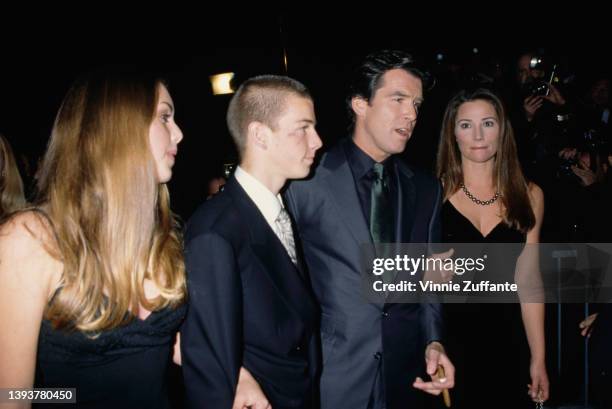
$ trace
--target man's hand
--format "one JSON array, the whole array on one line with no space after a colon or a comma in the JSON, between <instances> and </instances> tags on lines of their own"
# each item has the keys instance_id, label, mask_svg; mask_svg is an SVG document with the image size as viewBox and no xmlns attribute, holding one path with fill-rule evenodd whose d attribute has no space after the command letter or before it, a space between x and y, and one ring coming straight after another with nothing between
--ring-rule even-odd
<instances>
[{"instance_id":1,"label":"man's hand","mask_svg":"<svg viewBox=\"0 0 612 409\"><path fill-rule=\"evenodd\" d=\"M558 155L560 159L567 160L575 158L578 152L576 148L570 148L568 147L561 150Z\"/></svg>"},{"instance_id":2,"label":"man's hand","mask_svg":"<svg viewBox=\"0 0 612 409\"><path fill-rule=\"evenodd\" d=\"M240 370L236 393L232 409L272 409L272 408L257 382L250 373L250 372L241 366Z\"/></svg>"},{"instance_id":3,"label":"man's hand","mask_svg":"<svg viewBox=\"0 0 612 409\"><path fill-rule=\"evenodd\" d=\"M455 368L445 353L444 348L439 342L432 342L427 347L425 353L425 357L427 369L427 374L431 377L432 381L430 382L424 382L420 377L416 377L413 387L434 395L439 395L443 389L449 389L454 387ZM443 367L445 375L445 378L438 378L436 374L439 365Z\"/></svg>"},{"instance_id":4,"label":"man's hand","mask_svg":"<svg viewBox=\"0 0 612 409\"><path fill-rule=\"evenodd\" d=\"M537 110L542 106L543 100L543 96L533 95L528 97L524 100L523 105L527 121L531 122L533 119Z\"/></svg>"},{"instance_id":5,"label":"man's hand","mask_svg":"<svg viewBox=\"0 0 612 409\"><path fill-rule=\"evenodd\" d=\"M580 328L582 329L581 334L583 336L590 337L592 332L593 324L598 316L598 312L593 314L589 315L586 319L580 322L579 327Z\"/></svg>"},{"instance_id":6,"label":"man's hand","mask_svg":"<svg viewBox=\"0 0 612 409\"><path fill-rule=\"evenodd\" d=\"M423 281L431 281L435 283L444 283L449 281L453 278L454 271L444 269L440 270L436 268L437 263L433 263L435 268L431 269L426 269L424 274ZM437 259L446 260L454 254L454 249L452 248L447 251L443 253L435 253L430 256L431 259Z\"/></svg>"},{"instance_id":7,"label":"man's hand","mask_svg":"<svg viewBox=\"0 0 612 409\"><path fill-rule=\"evenodd\" d=\"M583 186L589 186L596 182L596 175L581 159L578 163L578 166L574 165L571 168L573 173L580 178Z\"/></svg>"},{"instance_id":8,"label":"man's hand","mask_svg":"<svg viewBox=\"0 0 612 409\"><path fill-rule=\"evenodd\" d=\"M545 99L558 106L560 106L564 105L566 101L560 92L554 85L550 84L548 84L549 91L548 95L543 97Z\"/></svg>"}]
</instances>

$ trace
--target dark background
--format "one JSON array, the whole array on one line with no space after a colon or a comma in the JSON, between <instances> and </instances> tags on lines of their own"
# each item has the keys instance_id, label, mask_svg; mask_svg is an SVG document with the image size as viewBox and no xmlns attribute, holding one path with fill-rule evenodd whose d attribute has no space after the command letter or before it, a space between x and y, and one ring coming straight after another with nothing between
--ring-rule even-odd
<instances>
[{"instance_id":1,"label":"dark background","mask_svg":"<svg viewBox=\"0 0 612 409\"><path fill-rule=\"evenodd\" d=\"M437 86L428 94L415 131L404 155L415 166L433 169L442 112L457 81L476 72L490 72L496 64L509 87L513 84L516 57L523 51L542 48L580 81L586 82L597 73L611 71L605 44L557 41L542 45L531 42L486 44L490 39L482 35L458 42L452 31L438 39L422 32L415 36L410 28L402 28L399 16L379 26L365 19L355 27L348 18L330 23L330 19L306 17L293 13L278 11L249 21L246 13L224 25L210 27L211 16L178 32L163 25L154 25L145 29L112 30L113 21L106 22L105 28L54 24L50 21L37 28L34 36L26 36L27 26L2 27L5 42L0 63L0 129L8 138L17 154L23 156L21 166L29 181L45 148L56 112L69 86L79 75L106 65L123 65L158 73L168 80L177 111L176 119L184 134L170 186L174 210L184 219L188 218L199 202L205 198L208 178L221 172L223 163L236 161L236 154L225 124L225 112L231 95L212 96L209 75L227 71L236 73L236 83L253 75L269 73L284 74L283 51L287 53L289 75L303 82L313 94L318 122L317 128L326 148L339 138L346 135L348 123L344 101L348 75L352 66L369 52L382 48L404 49L416 55L437 75ZM441 62L436 59L437 54L444 54Z\"/></svg>"}]
</instances>

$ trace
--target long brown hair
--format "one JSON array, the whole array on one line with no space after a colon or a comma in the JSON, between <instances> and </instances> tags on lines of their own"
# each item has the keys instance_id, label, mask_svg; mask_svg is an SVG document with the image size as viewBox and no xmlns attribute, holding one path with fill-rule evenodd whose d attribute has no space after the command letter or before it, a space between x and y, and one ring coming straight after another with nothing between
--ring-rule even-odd
<instances>
[{"instance_id":1,"label":"long brown hair","mask_svg":"<svg viewBox=\"0 0 612 409\"><path fill-rule=\"evenodd\" d=\"M459 108L463 103L479 100L486 101L494 107L500 126L499 142L495 158L493 181L501 195L500 199L505 211L502 218L506 224L525 233L535 225L535 218L528 194L528 184L522 172L518 158L516 145L511 124L501 101L494 93L487 89L480 88L475 90L462 90L453 97L448 104L444 115L440 140L437 157L437 175L442 181L444 188L444 199L446 200L458 190L463 182L463 176L461 162L461 155L455 136L456 119Z\"/></svg>"},{"instance_id":2,"label":"long brown hair","mask_svg":"<svg viewBox=\"0 0 612 409\"><path fill-rule=\"evenodd\" d=\"M11 148L7 139L0 133L0 219L8 214L25 206L26 203L24 195L23 183Z\"/></svg>"},{"instance_id":3,"label":"long brown hair","mask_svg":"<svg viewBox=\"0 0 612 409\"><path fill-rule=\"evenodd\" d=\"M149 143L149 128L155 115L160 81L153 77L97 73L77 81L68 92L57 115L48 148L38 178L39 204L50 219L57 240L54 245L64 264L60 287L45 315L58 327L72 326L83 331L100 331L118 326L133 316L128 311L137 312L140 304L151 310L178 305L185 298L185 271L175 218L170 210L167 186L158 184L155 166ZM152 300L145 298L143 284L145 279L150 279L160 291L160 296Z\"/></svg>"}]
</instances>

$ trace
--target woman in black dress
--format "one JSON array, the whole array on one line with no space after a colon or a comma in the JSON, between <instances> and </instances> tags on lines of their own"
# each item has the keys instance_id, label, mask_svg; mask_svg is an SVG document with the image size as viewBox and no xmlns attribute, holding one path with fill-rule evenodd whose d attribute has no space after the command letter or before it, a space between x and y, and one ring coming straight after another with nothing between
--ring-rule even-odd
<instances>
[{"instance_id":1,"label":"woman in black dress","mask_svg":"<svg viewBox=\"0 0 612 409\"><path fill-rule=\"evenodd\" d=\"M128 74L92 74L75 83L66 96L57 116L48 148L38 179L39 205L16 214L0 227L0 388L76 388L76 405L67 403L65 407L128 408L164 408L168 406L165 377L174 348L177 329L184 315L185 275L181 245L174 217L170 209L167 189L182 133L174 120L174 105L166 86L156 79ZM48 404L56 408L64 405Z\"/></svg>"},{"instance_id":2,"label":"woman in black dress","mask_svg":"<svg viewBox=\"0 0 612 409\"><path fill-rule=\"evenodd\" d=\"M538 243L543 213L543 193L539 187L526 181L520 169L512 129L502 104L498 97L488 90L462 90L451 99L445 113L437 161L437 172L442 182L444 191L444 204L442 210L443 241L455 243L478 243L482 246L492 243ZM457 382L455 390L455 408L491 407L516 408L528 405L527 391L534 401L548 399L549 385L545 365L544 336L544 307L542 303L514 304L447 304L449 335L449 352L457 366ZM526 254L525 247L508 246L510 253L503 255L512 279L518 271L537 271L537 255ZM521 358L530 354L522 352L526 333L531 358L528 371L521 365ZM528 372L532 380L528 391L522 380Z\"/></svg>"}]
</instances>

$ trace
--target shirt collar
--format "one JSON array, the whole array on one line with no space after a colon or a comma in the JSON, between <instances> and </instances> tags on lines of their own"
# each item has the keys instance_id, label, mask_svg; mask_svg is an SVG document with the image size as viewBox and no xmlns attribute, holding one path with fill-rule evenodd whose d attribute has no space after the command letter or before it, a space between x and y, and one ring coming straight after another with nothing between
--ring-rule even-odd
<instances>
[{"instance_id":1,"label":"shirt collar","mask_svg":"<svg viewBox=\"0 0 612 409\"><path fill-rule=\"evenodd\" d=\"M376 161L373 159L357 146L352 139L346 145L346 153L349 164L357 180L368 174L373 167ZM389 174L393 174L393 161L394 155L388 156L388 158L381 162Z\"/></svg>"},{"instance_id":2,"label":"shirt collar","mask_svg":"<svg viewBox=\"0 0 612 409\"><path fill-rule=\"evenodd\" d=\"M256 178L239 166L238 166L234 174L237 181L241 186L260 211L270 226L273 226L283 206L281 194L275 195Z\"/></svg>"}]
</instances>

